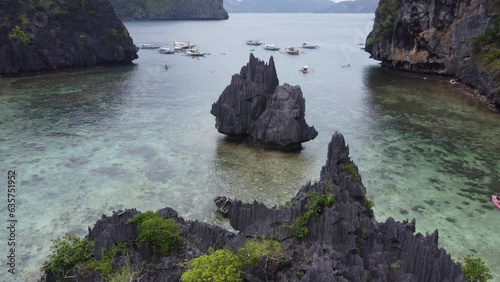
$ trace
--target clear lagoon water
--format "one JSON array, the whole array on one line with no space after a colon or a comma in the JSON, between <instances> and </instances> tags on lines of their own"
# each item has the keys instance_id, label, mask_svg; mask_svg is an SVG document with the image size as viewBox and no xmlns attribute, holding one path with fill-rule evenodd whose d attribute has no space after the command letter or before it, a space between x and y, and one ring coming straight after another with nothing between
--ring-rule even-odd
<instances>
[{"instance_id":1,"label":"clear lagoon water","mask_svg":"<svg viewBox=\"0 0 500 282\"><path fill-rule=\"evenodd\" d=\"M489 112L471 96L446 81L409 75L385 70L360 48L372 26L374 15L282 14L232 14L228 21L125 22L135 43L156 43L168 46L172 41L189 40L209 56L195 59L178 54L165 56L150 50L140 50L138 59L131 66L90 69L29 77L0 79L0 167L4 176L10 168L17 171L18 273L38 267L50 252L50 241L66 233L84 236L97 219L118 209L133 208L144 211L170 206L186 218L221 224L227 224L215 215L212 197L223 194L249 201L258 200L270 205L284 203L306 182L318 179L321 166L326 162L327 145L334 131L342 132L351 148L351 156L358 166L369 195L375 202L375 214L379 222L391 217L401 220L416 218L417 231L424 233L439 229L440 243L456 259L472 252L484 259L499 282L500 211L491 203L491 194L500 192L500 116ZM270 55L274 56L280 82L301 86L306 100L306 121L320 132L316 139L305 144L301 153L286 154L227 142L216 130L209 110L232 77L248 60L252 48L256 56L267 61ZM297 57L243 44L248 39L256 39L283 47L309 42L321 45L319 50L308 50ZM14 280L2 270L1 281L22 281L22 274L17 274ZM307 64L313 71L305 75L297 70ZM6 206L0 207L0 218L7 218ZM0 234L4 239L7 231L2 227ZM170 65L168 71L162 66L165 61ZM352 67L340 68L348 62Z\"/></svg>"}]
</instances>

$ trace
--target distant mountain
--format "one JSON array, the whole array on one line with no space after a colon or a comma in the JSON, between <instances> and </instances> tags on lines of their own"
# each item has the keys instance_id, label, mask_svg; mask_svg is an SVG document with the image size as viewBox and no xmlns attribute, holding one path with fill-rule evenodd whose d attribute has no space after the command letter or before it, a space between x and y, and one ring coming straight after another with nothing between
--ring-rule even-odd
<instances>
[{"instance_id":1,"label":"distant mountain","mask_svg":"<svg viewBox=\"0 0 500 282\"><path fill-rule=\"evenodd\" d=\"M139 20L207 20L228 19L228 13L224 10L222 0L109 0L113 6L117 17L128 20L134 19Z\"/></svg>"},{"instance_id":2,"label":"distant mountain","mask_svg":"<svg viewBox=\"0 0 500 282\"><path fill-rule=\"evenodd\" d=\"M322 12L331 13L374 13L378 5L379 0L356 0L354 1L346 1L335 3Z\"/></svg>"},{"instance_id":3,"label":"distant mountain","mask_svg":"<svg viewBox=\"0 0 500 282\"><path fill-rule=\"evenodd\" d=\"M224 8L230 13L305 13L322 12L331 7L333 3L328 0L240 0L242 1L234 0L224 0Z\"/></svg>"}]
</instances>

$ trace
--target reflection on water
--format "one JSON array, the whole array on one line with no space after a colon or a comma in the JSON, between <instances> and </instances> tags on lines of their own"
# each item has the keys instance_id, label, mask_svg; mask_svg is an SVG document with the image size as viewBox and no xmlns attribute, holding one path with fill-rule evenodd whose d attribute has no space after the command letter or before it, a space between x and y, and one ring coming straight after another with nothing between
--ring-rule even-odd
<instances>
[{"instance_id":1,"label":"reflection on water","mask_svg":"<svg viewBox=\"0 0 500 282\"><path fill-rule=\"evenodd\" d=\"M271 206L277 204L276 199L287 200L293 196L296 192L308 179L307 173L310 162L307 157L298 153L287 153L275 151L270 151L259 148L255 148L245 144L237 143L228 141L224 138L220 138L217 141L216 157L215 155L213 165L214 180L219 188L218 194L230 197L236 197L245 201L251 201L255 200L262 202Z\"/></svg>"}]
</instances>

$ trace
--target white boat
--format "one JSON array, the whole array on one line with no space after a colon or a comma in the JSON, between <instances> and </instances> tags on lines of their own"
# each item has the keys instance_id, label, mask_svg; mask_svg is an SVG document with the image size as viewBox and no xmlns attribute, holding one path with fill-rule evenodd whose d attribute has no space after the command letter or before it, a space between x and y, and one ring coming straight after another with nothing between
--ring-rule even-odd
<instances>
[{"instance_id":1,"label":"white boat","mask_svg":"<svg viewBox=\"0 0 500 282\"><path fill-rule=\"evenodd\" d=\"M171 48L164 47L160 47L162 48L159 48L158 52L162 54L174 54L175 52L175 50Z\"/></svg>"},{"instance_id":2,"label":"white boat","mask_svg":"<svg viewBox=\"0 0 500 282\"><path fill-rule=\"evenodd\" d=\"M165 61L164 63L164 68L167 69L168 69L168 65Z\"/></svg>"},{"instance_id":3,"label":"white boat","mask_svg":"<svg viewBox=\"0 0 500 282\"><path fill-rule=\"evenodd\" d=\"M195 45L191 45L189 41L174 41L173 44L175 50L178 51L184 51L182 50L189 49L195 47Z\"/></svg>"},{"instance_id":4,"label":"white boat","mask_svg":"<svg viewBox=\"0 0 500 282\"><path fill-rule=\"evenodd\" d=\"M300 53L301 52L293 47L287 47L286 49L285 47L285 52L289 54L295 55L299 55Z\"/></svg>"},{"instance_id":5,"label":"white boat","mask_svg":"<svg viewBox=\"0 0 500 282\"><path fill-rule=\"evenodd\" d=\"M262 47L266 50L278 51L280 48L274 45L270 44L267 44Z\"/></svg>"},{"instance_id":6,"label":"white boat","mask_svg":"<svg viewBox=\"0 0 500 282\"><path fill-rule=\"evenodd\" d=\"M261 45L262 43L258 40L247 40L246 43L248 45Z\"/></svg>"},{"instance_id":7,"label":"white boat","mask_svg":"<svg viewBox=\"0 0 500 282\"><path fill-rule=\"evenodd\" d=\"M138 47L140 49L157 49L161 47L162 46L151 44L139 44Z\"/></svg>"},{"instance_id":8,"label":"white boat","mask_svg":"<svg viewBox=\"0 0 500 282\"><path fill-rule=\"evenodd\" d=\"M302 48L312 49L316 49L320 46L318 45L313 45L306 42L305 41L302 45Z\"/></svg>"},{"instance_id":9,"label":"white boat","mask_svg":"<svg viewBox=\"0 0 500 282\"><path fill-rule=\"evenodd\" d=\"M200 52L196 49L190 48L192 49L187 49L185 54L188 56L202 56L206 55L206 53L202 53Z\"/></svg>"},{"instance_id":10,"label":"white boat","mask_svg":"<svg viewBox=\"0 0 500 282\"><path fill-rule=\"evenodd\" d=\"M309 70L308 66L304 66L300 69L298 70L301 71L303 73L308 73L309 71Z\"/></svg>"}]
</instances>

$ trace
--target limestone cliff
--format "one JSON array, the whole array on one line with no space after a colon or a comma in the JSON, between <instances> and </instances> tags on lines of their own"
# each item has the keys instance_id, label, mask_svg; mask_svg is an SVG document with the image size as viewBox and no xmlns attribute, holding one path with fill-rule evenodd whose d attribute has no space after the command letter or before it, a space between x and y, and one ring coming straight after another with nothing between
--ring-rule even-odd
<instances>
[{"instance_id":1,"label":"limestone cliff","mask_svg":"<svg viewBox=\"0 0 500 282\"><path fill-rule=\"evenodd\" d=\"M228 19L228 14L223 6L223 0L110 0L118 17L122 19L131 20L135 19L136 20L219 20Z\"/></svg>"},{"instance_id":2,"label":"limestone cliff","mask_svg":"<svg viewBox=\"0 0 500 282\"><path fill-rule=\"evenodd\" d=\"M430 73L451 76L474 88L478 89L496 109L500 110L499 78L500 62L500 43L498 33L500 23L497 17L500 10L500 2L495 0L381 0L377 10L373 30L367 38L365 50L371 54L373 58L382 61L384 65L403 70L422 73Z\"/></svg>"},{"instance_id":3,"label":"limestone cliff","mask_svg":"<svg viewBox=\"0 0 500 282\"><path fill-rule=\"evenodd\" d=\"M14 75L57 70L65 68L128 63L137 58L137 51L123 23L117 19L109 2L105 0L60 1L54 0L49 1L37 0L23 1L19 0L5 0L0 2L0 75Z\"/></svg>"},{"instance_id":4,"label":"limestone cliff","mask_svg":"<svg viewBox=\"0 0 500 282\"><path fill-rule=\"evenodd\" d=\"M229 136L247 140L254 144L285 150L296 150L301 148L301 143L314 139L318 135L314 127L309 127L305 120L305 101L300 86L292 86L285 84L280 87L273 58L272 56L267 64L256 58L251 53L249 63L241 69L240 74L233 75L230 85L228 85L220 96L217 102L212 105L211 113L216 117L216 127L219 132Z\"/></svg>"},{"instance_id":5,"label":"limestone cliff","mask_svg":"<svg viewBox=\"0 0 500 282\"><path fill-rule=\"evenodd\" d=\"M464 282L459 264L453 262L445 250L438 248L438 231L427 235L415 234L415 222L397 222L391 218L383 222L376 222L356 166L349 158L349 148L341 134L336 133L329 144L327 161L321 172L319 182L305 184L286 206L269 208L260 203L246 203L221 197L216 197L216 207L228 217L231 225L239 233L233 233L218 227L195 221L184 220L174 210L167 208L157 212L160 217L174 220L182 230L183 244L166 256L138 240L138 228L129 220L139 213L133 209L115 213L110 217L104 216L90 229L86 239L91 241L90 247L77 258L66 263L64 270L57 275L47 272L46 282L59 281L63 273L81 282L103 281L103 277L122 277L122 281L133 281L133 276L143 282L164 281L178 281L186 266L183 262L210 252L209 248L217 249L240 250L246 241L264 237L275 239L281 250L279 257L262 255L252 265L242 266L235 259L225 260L218 259L216 265L206 266L206 271L221 273L232 270L239 279L230 280L216 279L212 281L331 281L335 282L362 281L403 281L416 282L441 281ZM123 268L129 268L129 276L123 277ZM211 281L199 277L186 281ZM50 260L58 265L65 263L55 260L57 255ZM94 267L100 264L107 267Z\"/></svg>"}]
</instances>

